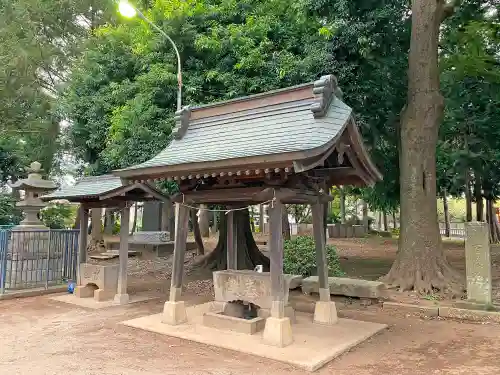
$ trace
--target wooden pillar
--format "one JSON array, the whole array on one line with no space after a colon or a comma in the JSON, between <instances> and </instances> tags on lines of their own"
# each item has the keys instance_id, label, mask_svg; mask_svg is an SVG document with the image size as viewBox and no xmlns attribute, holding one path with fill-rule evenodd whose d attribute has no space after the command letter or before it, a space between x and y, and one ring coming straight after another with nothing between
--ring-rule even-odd
<instances>
[{"instance_id":1,"label":"wooden pillar","mask_svg":"<svg viewBox=\"0 0 500 375\"><path fill-rule=\"evenodd\" d=\"M285 316L284 284L283 269L283 241L282 224L283 204L279 201L275 199L269 207L269 236L270 258L271 293L272 299L271 316L267 318L263 335L264 341L271 345L282 347L291 344L293 340L290 319Z\"/></svg>"},{"instance_id":2,"label":"wooden pillar","mask_svg":"<svg viewBox=\"0 0 500 375\"><path fill-rule=\"evenodd\" d=\"M227 212L227 270L237 270L237 229L236 216L233 211Z\"/></svg>"},{"instance_id":3,"label":"wooden pillar","mask_svg":"<svg viewBox=\"0 0 500 375\"><path fill-rule=\"evenodd\" d=\"M279 318L284 318L283 273L283 247L282 224L283 204L276 200L273 205L269 210L270 233L269 235L270 257L271 290L273 302L272 316Z\"/></svg>"},{"instance_id":4,"label":"wooden pillar","mask_svg":"<svg viewBox=\"0 0 500 375\"><path fill-rule=\"evenodd\" d=\"M314 203L312 207L313 230L315 242L318 276L320 300L315 304L314 322L325 324L333 324L337 322L337 315L335 303L331 301L328 277L329 272L326 254L326 250L325 233L323 229L324 221L323 213L324 209L323 204L319 203Z\"/></svg>"},{"instance_id":5,"label":"wooden pillar","mask_svg":"<svg viewBox=\"0 0 500 375\"><path fill-rule=\"evenodd\" d=\"M87 259L87 249L88 229L89 211L86 207L84 203L81 203L79 209L79 216L80 220L79 225L80 229L79 236L79 246L77 266L77 285L80 285L81 278L80 271L81 268L79 264L86 263Z\"/></svg>"},{"instance_id":6,"label":"wooden pillar","mask_svg":"<svg viewBox=\"0 0 500 375\"><path fill-rule=\"evenodd\" d=\"M179 203L175 203L175 229L174 252L172 267L172 275L169 301L165 302L163 314L162 322L167 324L174 325L184 323L187 319L184 301L180 300L182 289L182 283L184 268L184 260L188 230L189 208Z\"/></svg>"},{"instance_id":7,"label":"wooden pillar","mask_svg":"<svg viewBox=\"0 0 500 375\"><path fill-rule=\"evenodd\" d=\"M128 246L129 235L130 213L130 208L127 203L126 205L121 211L120 235L119 256L119 268L118 281L117 294L115 295L114 302L120 304L125 304L129 302L129 296L127 293L127 280Z\"/></svg>"},{"instance_id":8,"label":"wooden pillar","mask_svg":"<svg viewBox=\"0 0 500 375\"><path fill-rule=\"evenodd\" d=\"M317 203L312 205L312 210L313 230L315 242L316 258L318 275L320 299L322 301L330 301L330 294L328 280L328 267L325 248L325 237L323 234L323 204Z\"/></svg>"}]
</instances>

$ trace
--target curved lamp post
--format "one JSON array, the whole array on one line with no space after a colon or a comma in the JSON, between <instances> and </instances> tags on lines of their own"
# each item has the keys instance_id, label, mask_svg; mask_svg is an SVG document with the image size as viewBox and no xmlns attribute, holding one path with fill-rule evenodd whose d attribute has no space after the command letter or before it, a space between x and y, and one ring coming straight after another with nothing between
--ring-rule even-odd
<instances>
[{"instance_id":1,"label":"curved lamp post","mask_svg":"<svg viewBox=\"0 0 500 375\"><path fill-rule=\"evenodd\" d=\"M182 107L182 82L181 61L179 52L177 47L173 40L160 28L147 18L143 13L128 2L128 1L123 0L119 2L119 11L121 15L128 18L132 18L137 15L147 23L169 41L174 49L177 56L177 76L178 82L177 105L177 111L180 111Z\"/></svg>"}]
</instances>

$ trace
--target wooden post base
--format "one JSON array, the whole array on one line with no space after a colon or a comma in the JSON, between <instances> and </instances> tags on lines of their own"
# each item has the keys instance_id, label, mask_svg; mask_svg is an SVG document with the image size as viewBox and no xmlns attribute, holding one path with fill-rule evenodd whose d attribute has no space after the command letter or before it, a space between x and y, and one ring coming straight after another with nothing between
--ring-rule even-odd
<instances>
[{"instance_id":1,"label":"wooden post base","mask_svg":"<svg viewBox=\"0 0 500 375\"><path fill-rule=\"evenodd\" d=\"M330 301L326 302L327 301L319 301L315 303L314 318L314 323L330 325L333 325L337 323L338 319L336 307L334 302Z\"/></svg>"},{"instance_id":2,"label":"wooden post base","mask_svg":"<svg viewBox=\"0 0 500 375\"><path fill-rule=\"evenodd\" d=\"M168 301L164 303L164 308L162 318L162 323L173 325L178 325L187 322L187 317L185 305L184 301Z\"/></svg>"},{"instance_id":3,"label":"wooden post base","mask_svg":"<svg viewBox=\"0 0 500 375\"><path fill-rule=\"evenodd\" d=\"M263 339L265 343L275 346L280 347L284 347L289 345L293 342L293 338L290 319L286 317L284 318L278 318L270 317L266 319L265 327L263 334Z\"/></svg>"},{"instance_id":4,"label":"wooden post base","mask_svg":"<svg viewBox=\"0 0 500 375\"><path fill-rule=\"evenodd\" d=\"M121 305L124 305L129 303L130 299L128 294L115 294L114 299L114 303Z\"/></svg>"}]
</instances>

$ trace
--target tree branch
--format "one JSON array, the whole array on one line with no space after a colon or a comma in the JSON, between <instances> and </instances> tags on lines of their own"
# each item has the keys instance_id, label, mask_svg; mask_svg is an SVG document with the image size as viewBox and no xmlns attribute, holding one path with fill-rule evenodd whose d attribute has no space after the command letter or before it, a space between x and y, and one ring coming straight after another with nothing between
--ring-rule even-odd
<instances>
[{"instance_id":1,"label":"tree branch","mask_svg":"<svg viewBox=\"0 0 500 375\"><path fill-rule=\"evenodd\" d=\"M461 4L461 0L450 0L444 4L441 18L441 22L445 21L446 19L450 17L454 14Z\"/></svg>"}]
</instances>

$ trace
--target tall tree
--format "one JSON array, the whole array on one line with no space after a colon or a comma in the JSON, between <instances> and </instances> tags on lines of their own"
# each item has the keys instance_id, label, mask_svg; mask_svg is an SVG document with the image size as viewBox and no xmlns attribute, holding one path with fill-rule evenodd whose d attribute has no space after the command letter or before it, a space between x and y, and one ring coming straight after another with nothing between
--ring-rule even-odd
<instances>
[{"instance_id":1,"label":"tall tree","mask_svg":"<svg viewBox=\"0 0 500 375\"><path fill-rule=\"evenodd\" d=\"M432 293L434 289L458 292L460 287L460 277L450 266L443 252L437 219L436 180L436 151L439 127L442 120L444 108L444 99L440 92L440 82L438 60L438 45L441 25L444 19L454 11L454 4L448 4L443 0L413 0L412 5L412 27L409 59L407 104L403 111L401 125L400 179L401 193L401 230L398 255L391 269L385 278L386 282L399 287L403 290L412 289L422 293Z\"/></svg>"}]
</instances>

